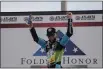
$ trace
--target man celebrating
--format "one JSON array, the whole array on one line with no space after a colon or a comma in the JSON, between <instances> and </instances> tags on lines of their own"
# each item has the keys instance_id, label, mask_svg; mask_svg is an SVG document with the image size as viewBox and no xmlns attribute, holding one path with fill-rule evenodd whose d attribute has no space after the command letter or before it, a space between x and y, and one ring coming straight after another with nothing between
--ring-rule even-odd
<instances>
[{"instance_id":1,"label":"man celebrating","mask_svg":"<svg viewBox=\"0 0 103 69\"><path fill-rule=\"evenodd\" d=\"M66 34L62 37L63 38L58 41L57 39L57 35L58 36L55 28L51 27L47 29L47 33L48 41L46 41L43 39L42 39L39 37L38 36L34 27L31 20L30 21L30 25L29 23L30 29L30 31L34 41L44 48L47 54L47 61L48 63L47 64L48 68L62 68L61 64L61 60L64 53L65 45L70 37L73 35L73 31L72 22L73 21L72 18L72 13L70 12L67 13L68 21L68 25Z\"/></svg>"}]
</instances>

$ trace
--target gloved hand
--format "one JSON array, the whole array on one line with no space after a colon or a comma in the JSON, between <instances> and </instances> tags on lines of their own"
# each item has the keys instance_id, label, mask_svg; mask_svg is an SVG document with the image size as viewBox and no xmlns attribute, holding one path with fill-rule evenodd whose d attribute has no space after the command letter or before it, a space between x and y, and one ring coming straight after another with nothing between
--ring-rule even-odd
<instances>
[{"instance_id":1,"label":"gloved hand","mask_svg":"<svg viewBox=\"0 0 103 69\"><path fill-rule=\"evenodd\" d=\"M27 24L31 29L33 27L32 18L32 14L30 14L28 18Z\"/></svg>"}]
</instances>

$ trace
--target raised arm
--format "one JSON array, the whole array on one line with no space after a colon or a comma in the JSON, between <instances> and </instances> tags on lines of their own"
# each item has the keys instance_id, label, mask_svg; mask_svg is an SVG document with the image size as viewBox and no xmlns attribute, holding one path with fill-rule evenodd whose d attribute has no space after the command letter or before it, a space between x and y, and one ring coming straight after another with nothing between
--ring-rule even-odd
<instances>
[{"instance_id":1,"label":"raised arm","mask_svg":"<svg viewBox=\"0 0 103 69\"><path fill-rule=\"evenodd\" d=\"M30 32L32 36L34 41L38 43L39 39L39 38L34 27L31 27Z\"/></svg>"},{"instance_id":2,"label":"raised arm","mask_svg":"<svg viewBox=\"0 0 103 69\"><path fill-rule=\"evenodd\" d=\"M35 27L34 28L33 24L31 20L27 20L29 21L28 24L29 22L30 32L34 41L40 45L40 46L44 48L46 44L46 41L43 39L39 37L38 36L36 32Z\"/></svg>"},{"instance_id":3,"label":"raised arm","mask_svg":"<svg viewBox=\"0 0 103 69\"><path fill-rule=\"evenodd\" d=\"M68 19L68 23L67 32L66 34L69 38L70 37L73 35L73 28L72 21L73 23L72 14L73 13L69 12L67 14Z\"/></svg>"},{"instance_id":4,"label":"raised arm","mask_svg":"<svg viewBox=\"0 0 103 69\"><path fill-rule=\"evenodd\" d=\"M61 41L60 39L60 44L64 46L65 46L68 41L73 34L73 30L72 23L73 19L72 21L72 13L68 12L70 13L67 13L68 21L68 25L66 35L63 35Z\"/></svg>"}]
</instances>

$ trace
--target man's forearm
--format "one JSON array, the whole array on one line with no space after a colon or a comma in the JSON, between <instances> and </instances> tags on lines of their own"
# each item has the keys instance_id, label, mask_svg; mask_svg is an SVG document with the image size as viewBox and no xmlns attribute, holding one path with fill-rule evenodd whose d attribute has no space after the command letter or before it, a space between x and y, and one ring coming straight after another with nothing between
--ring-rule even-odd
<instances>
[{"instance_id":1,"label":"man's forearm","mask_svg":"<svg viewBox=\"0 0 103 69\"><path fill-rule=\"evenodd\" d=\"M68 37L71 37L73 34L73 26L72 25L73 19L68 19L68 22L67 33L66 33Z\"/></svg>"},{"instance_id":2,"label":"man's forearm","mask_svg":"<svg viewBox=\"0 0 103 69\"><path fill-rule=\"evenodd\" d=\"M31 27L30 31L34 41L38 42L39 39L35 29L34 27Z\"/></svg>"}]
</instances>

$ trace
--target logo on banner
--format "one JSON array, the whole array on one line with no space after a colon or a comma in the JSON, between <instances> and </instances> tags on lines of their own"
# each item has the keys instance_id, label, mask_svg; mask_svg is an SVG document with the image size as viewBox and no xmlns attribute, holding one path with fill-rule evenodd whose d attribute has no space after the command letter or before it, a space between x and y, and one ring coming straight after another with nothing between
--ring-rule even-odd
<instances>
[{"instance_id":1,"label":"logo on banner","mask_svg":"<svg viewBox=\"0 0 103 69\"><path fill-rule=\"evenodd\" d=\"M43 17L32 17L31 20L34 21L43 21ZM28 17L24 17L24 21L28 21Z\"/></svg>"},{"instance_id":2,"label":"logo on banner","mask_svg":"<svg viewBox=\"0 0 103 69\"><path fill-rule=\"evenodd\" d=\"M52 16L48 19L51 21L66 21L67 20L67 16Z\"/></svg>"},{"instance_id":3,"label":"logo on banner","mask_svg":"<svg viewBox=\"0 0 103 69\"><path fill-rule=\"evenodd\" d=\"M65 46L64 55L86 55L80 48L75 45L77 44L75 44L70 40L68 40L67 44ZM37 52L32 55L34 56L46 56L46 52L45 49L41 48L40 48L36 51ZM59 30L58 29L59 34L59 38L63 38L62 37L64 34Z\"/></svg>"},{"instance_id":4,"label":"logo on banner","mask_svg":"<svg viewBox=\"0 0 103 69\"><path fill-rule=\"evenodd\" d=\"M78 20L95 20L95 15L84 15L80 16L76 16L75 19Z\"/></svg>"},{"instance_id":5,"label":"logo on banner","mask_svg":"<svg viewBox=\"0 0 103 69\"><path fill-rule=\"evenodd\" d=\"M2 22L16 22L17 21L17 17L13 17L15 16L11 17L1 17L0 20Z\"/></svg>"}]
</instances>

